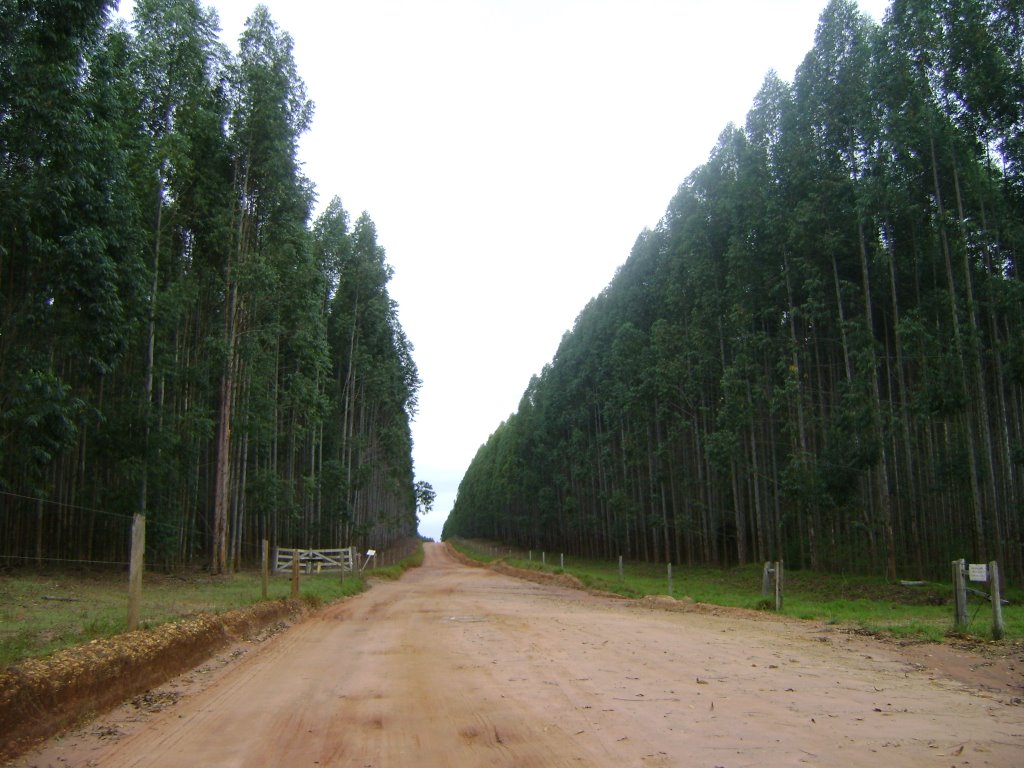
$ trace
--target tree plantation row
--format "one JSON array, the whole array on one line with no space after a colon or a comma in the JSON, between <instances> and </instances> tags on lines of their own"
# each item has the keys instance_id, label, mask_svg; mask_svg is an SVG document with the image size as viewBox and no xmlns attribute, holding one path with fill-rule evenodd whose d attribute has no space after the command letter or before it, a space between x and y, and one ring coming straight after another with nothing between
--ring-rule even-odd
<instances>
[{"instance_id":1,"label":"tree plantation row","mask_svg":"<svg viewBox=\"0 0 1024 768\"><path fill-rule=\"evenodd\" d=\"M783 558L789 567L946 578L951 559L999 560L1010 579L1024 579L1024 297L1020 264L1024 235L1024 4L1010 0L896 0L879 26L847 0L832 0L823 11L812 47L790 83L769 72L742 126L728 125L707 160L683 182L657 228L641 233L628 259L605 290L583 309L552 360L530 383L516 411L481 447L461 484L444 536L478 537L587 556L721 565Z\"/></svg>"},{"instance_id":2,"label":"tree plantation row","mask_svg":"<svg viewBox=\"0 0 1024 768\"><path fill-rule=\"evenodd\" d=\"M417 499L430 495L427 484L414 484L409 423L416 406L419 377L387 287L391 272L367 214L352 222L336 197L311 224L315 193L296 160L298 139L311 123L313 108L292 57L292 40L259 5L248 20L234 54L218 41L217 15L194 0L138 0L131 25L111 21L112 2L92 0L59 3L0 0L0 490L0 558L10 563L39 560L125 561L131 514L147 514L148 561L170 565L211 563L215 573L230 570L244 558L257 558L261 538L283 546L386 545L415 532Z\"/></svg>"}]
</instances>

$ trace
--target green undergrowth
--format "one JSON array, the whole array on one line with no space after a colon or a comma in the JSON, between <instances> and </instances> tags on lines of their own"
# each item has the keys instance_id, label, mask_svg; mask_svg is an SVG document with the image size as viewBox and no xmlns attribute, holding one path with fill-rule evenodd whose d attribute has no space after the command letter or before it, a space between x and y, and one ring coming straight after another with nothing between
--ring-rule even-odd
<instances>
[{"instance_id":1,"label":"green undergrowth","mask_svg":"<svg viewBox=\"0 0 1024 768\"><path fill-rule=\"evenodd\" d=\"M909 640L938 642L953 632L952 586L947 583L926 583L921 586L905 586L874 577L841 575L792 569L785 571L783 615ZM689 598L696 602L756 610L774 610L774 598L761 595L762 565L750 565L732 568L678 567L673 568L673 598ZM620 580L617 562L565 558L564 572L573 575L587 587L633 598L668 594L667 565L625 562ZM500 559L515 567L557 573L563 572L558 554L518 551L487 542L458 540L451 543L465 556L485 563ZM1010 588L1003 596L1011 602L1002 609L1007 640L1024 640L1024 590ZM992 605L976 595L970 595L969 622L965 634L979 640L992 637Z\"/></svg>"}]
</instances>

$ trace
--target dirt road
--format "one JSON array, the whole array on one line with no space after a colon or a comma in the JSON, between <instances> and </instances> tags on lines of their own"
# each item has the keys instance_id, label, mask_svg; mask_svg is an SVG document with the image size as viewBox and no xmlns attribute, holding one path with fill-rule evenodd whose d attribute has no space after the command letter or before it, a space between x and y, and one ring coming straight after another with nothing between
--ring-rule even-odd
<instances>
[{"instance_id":1,"label":"dirt road","mask_svg":"<svg viewBox=\"0 0 1024 768\"><path fill-rule=\"evenodd\" d=\"M213 681L155 714L132 718L121 712L19 760L24 766L331 766L361 768L460 766L606 766L618 768L669 766L1018 766L1024 764L1024 707L1009 704L1006 695L971 690L899 655L897 650L804 623L730 614L722 616L652 610L631 602L526 582L454 562L441 545L427 545L425 564L394 583L384 583L265 642L210 677Z\"/></svg>"}]
</instances>

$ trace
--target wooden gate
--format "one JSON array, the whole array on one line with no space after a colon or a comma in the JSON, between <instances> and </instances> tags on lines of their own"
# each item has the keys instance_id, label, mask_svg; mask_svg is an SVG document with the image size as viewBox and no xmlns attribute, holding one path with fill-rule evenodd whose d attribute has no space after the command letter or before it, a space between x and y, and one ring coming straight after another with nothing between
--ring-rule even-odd
<instances>
[{"instance_id":1,"label":"wooden gate","mask_svg":"<svg viewBox=\"0 0 1024 768\"><path fill-rule=\"evenodd\" d=\"M298 552L301 570L308 574L315 574L323 572L351 572L355 570L355 547L332 549L308 550L291 548L275 547L274 563L273 569L275 573L287 573L291 571L294 553Z\"/></svg>"}]
</instances>

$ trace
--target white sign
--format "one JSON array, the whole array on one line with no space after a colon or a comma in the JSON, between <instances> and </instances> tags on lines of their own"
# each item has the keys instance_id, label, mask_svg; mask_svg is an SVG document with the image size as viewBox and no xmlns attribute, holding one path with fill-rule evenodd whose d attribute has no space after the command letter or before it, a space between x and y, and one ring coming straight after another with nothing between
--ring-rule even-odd
<instances>
[{"instance_id":1,"label":"white sign","mask_svg":"<svg viewBox=\"0 0 1024 768\"><path fill-rule=\"evenodd\" d=\"M979 564L971 563L968 567L969 580L973 582L988 582L988 566L985 564Z\"/></svg>"},{"instance_id":2,"label":"white sign","mask_svg":"<svg viewBox=\"0 0 1024 768\"><path fill-rule=\"evenodd\" d=\"M376 550L372 549L368 549L366 555L369 559L370 558L374 557L376 553Z\"/></svg>"}]
</instances>

